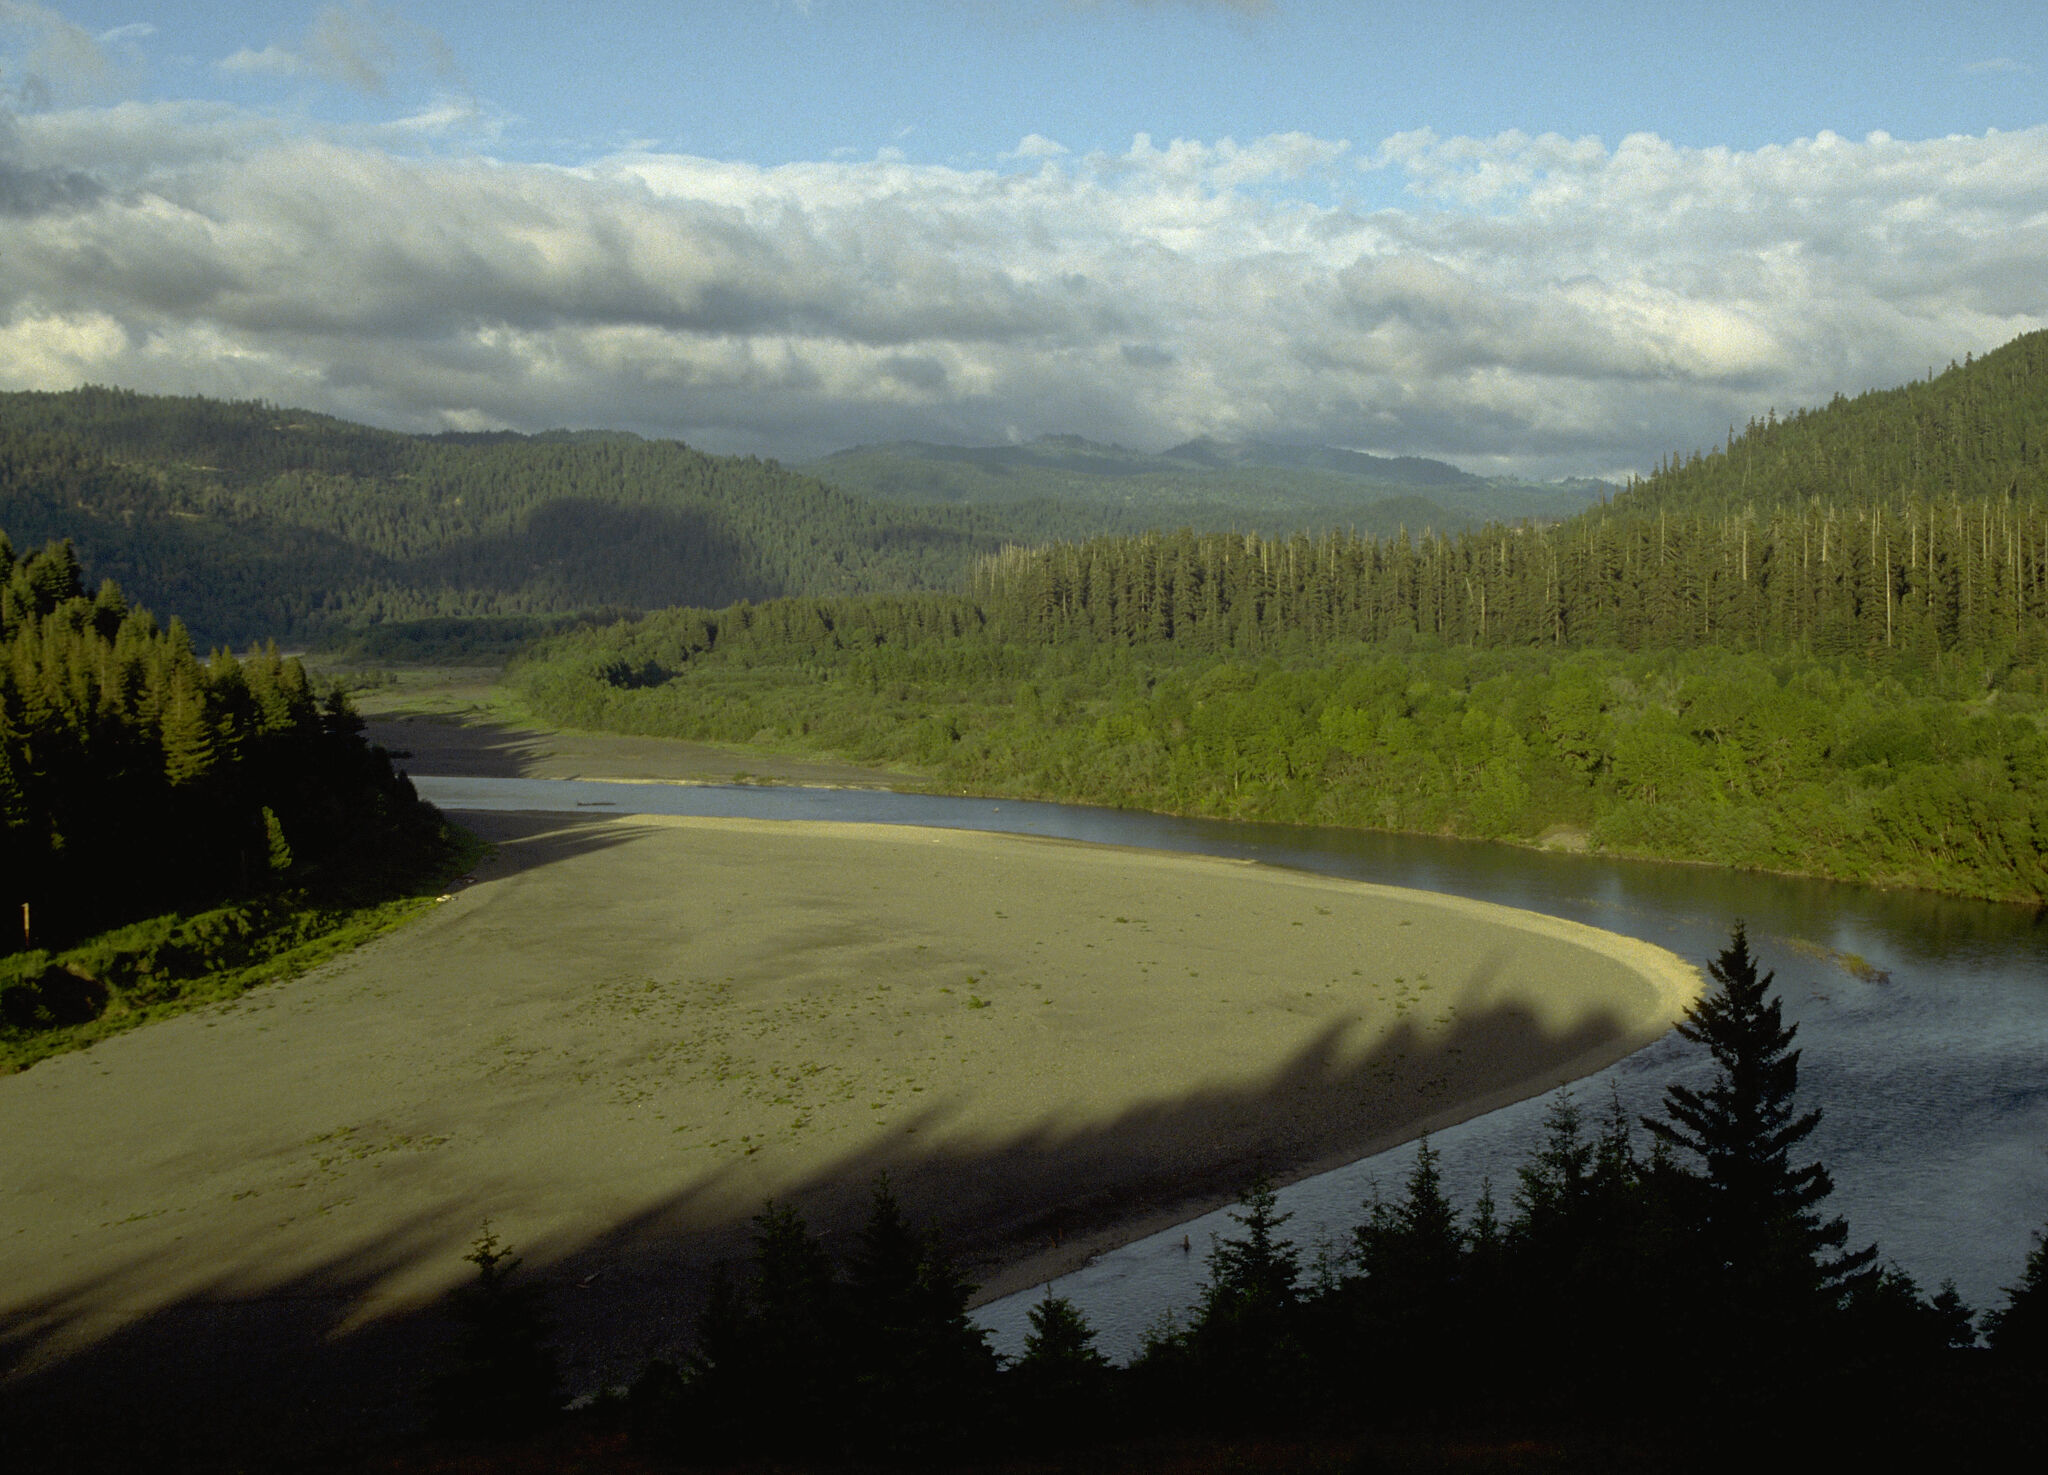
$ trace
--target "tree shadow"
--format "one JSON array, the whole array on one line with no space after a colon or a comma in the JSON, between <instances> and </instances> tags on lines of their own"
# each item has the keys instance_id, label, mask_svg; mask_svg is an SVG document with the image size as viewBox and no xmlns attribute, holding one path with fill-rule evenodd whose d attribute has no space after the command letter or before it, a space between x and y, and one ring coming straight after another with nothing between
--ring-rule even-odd
<instances>
[{"instance_id":1,"label":"tree shadow","mask_svg":"<svg viewBox=\"0 0 2048 1475\"><path fill-rule=\"evenodd\" d=\"M392 576L408 586L429 591L443 589L522 600L526 607L570 609L594 604L654 608L683 604L719 607L744 599L760 601L787 592L784 581L765 571L765 558L725 525L725 520L710 509L624 505L591 498L557 498L532 507L507 530L464 539L393 566Z\"/></svg>"},{"instance_id":2,"label":"tree shadow","mask_svg":"<svg viewBox=\"0 0 2048 1475\"><path fill-rule=\"evenodd\" d=\"M400 709L365 722L365 737L392 753L396 765L410 773L489 778L515 778L533 776L541 760L549 755L549 734L467 716L457 719L433 713Z\"/></svg>"},{"instance_id":3,"label":"tree shadow","mask_svg":"<svg viewBox=\"0 0 2048 1475\"><path fill-rule=\"evenodd\" d=\"M1527 1008L1492 1007L1441 1031L1399 1030L1362 1054L1346 1048L1344 1024L1333 1023L1258 1084L1199 1088L1081 1126L1050 1118L1001 1139L975 1142L951 1130L958 1104L941 1100L780 1192L834 1248L851 1246L876 1175L885 1171L909 1214L936 1228L975 1277L1065 1251L1086 1235L1189 1216L1231 1201L1258 1172L1282 1182L1383 1148L1466 1115L1472 1102L1541 1092L1617 1053L1628 1026L1603 1013L1554 1030ZM251 1285L248 1267L225 1268L214 1284L126 1320L119 1300L149 1278L148 1264L123 1265L8 1309L0 1330L0 1413L14 1448L51 1469L278 1467L349 1458L421 1431L426 1387L442 1363L453 1324L444 1304L397 1298L382 1288L425 1267L451 1283L461 1279L458 1245L477 1234L482 1211L468 1191L451 1185L440 1200L311 1269ZM572 1391L629 1380L651 1356L680 1352L716 1266L747 1254L753 1209L733 1208L731 1163L573 1243L513 1245L543 1288ZM514 815L532 827L510 863L543 863L549 848L605 843L613 825Z\"/></svg>"}]
</instances>

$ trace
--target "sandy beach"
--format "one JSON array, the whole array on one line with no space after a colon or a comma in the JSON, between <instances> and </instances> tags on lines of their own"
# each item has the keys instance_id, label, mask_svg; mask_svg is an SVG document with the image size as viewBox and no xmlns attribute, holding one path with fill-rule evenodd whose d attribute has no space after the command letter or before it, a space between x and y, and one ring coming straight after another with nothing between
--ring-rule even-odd
<instances>
[{"instance_id":1,"label":"sandy beach","mask_svg":"<svg viewBox=\"0 0 2048 1475\"><path fill-rule=\"evenodd\" d=\"M0 1286L13 1384L106 1379L201 1349L257 1367L245 1396L298 1397L314 1428L344 1386L353 1408L402 1404L434 1362L440 1294L468 1272L460 1257L486 1217L548 1289L573 1381L589 1386L683 1342L711 1265L744 1253L749 1219L770 1197L793 1203L835 1243L856 1228L877 1172L966 1259L985 1296L1037 1282L1109 1244L1232 1198L1256 1171L1293 1179L1589 1072L1664 1032L1699 987L1693 967L1645 943L1505 908L1220 860L969 832L726 820L475 815L497 856L423 920L301 979L0 1078Z\"/></svg>"}]
</instances>

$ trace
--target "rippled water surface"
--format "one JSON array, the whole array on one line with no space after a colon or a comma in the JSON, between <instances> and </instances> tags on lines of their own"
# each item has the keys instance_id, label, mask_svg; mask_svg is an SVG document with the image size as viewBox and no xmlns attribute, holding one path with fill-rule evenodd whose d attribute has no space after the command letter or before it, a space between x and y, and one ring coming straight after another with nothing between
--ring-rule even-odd
<instances>
[{"instance_id":1,"label":"rippled water surface","mask_svg":"<svg viewBox=\"0 0 2048 1475\"><path fill-rule=\"evenodd\" d=\"M1194 820L1083 807L850 790L415 777L422 796L447 809L545 810L849 821L988 830L1229 856L1527 908L1647 940L1702 963L1724 946L1732 919L1742 918L1800 1033L1802 1101L1827 1113L1809 1148L1831 1168L1837 1187L1830 1209L1849 1217L1853 1244L1873 1242L1930 1290L1946 1275L1978 1309L1999 1303L2048 1213L2048 916L2034 909L1687 866L1543 853L1503 846L1341 830ZM1160 1313L1195 1300L1211 1234L1232 1228L1220 1213L1112 1252L1057 1283L1099 1329L1105 1351L1126 1355ZM1545 1100L1506 1108L1438 1135L1448 1186L1467 1204L1488 1175L1505 1212L1518 1166L1539 1134ZM1280 1196L1298 1242L1345 1237L1376 1182L1396 1193L1414 1156L1407 1147L1295 1185ZM1589 1111L1605 1110L1611 1080L1629 1109L1654 1113L1665 1084L1698 1078L1694 1052L1674 1035L1573 1088ZM978 1313L1004 1351L1020 1347L1033 1292L990 1304Z\"/></svg>"}]
</instances>

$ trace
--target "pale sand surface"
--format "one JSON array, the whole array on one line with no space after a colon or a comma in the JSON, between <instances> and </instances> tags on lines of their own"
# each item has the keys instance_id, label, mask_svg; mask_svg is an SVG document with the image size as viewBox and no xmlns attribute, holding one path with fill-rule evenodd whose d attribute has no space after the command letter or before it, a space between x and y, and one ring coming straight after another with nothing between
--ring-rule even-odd
<instances>
[{"instance_id":1,"label":"pale sand surface","mask_svg":"<svg viewBox=\"0 0 2048 1475\"><path fill-rule=\"evenodd\" d=\"M744 1252L746 1221L770 1195L793 1201L839 1244L858 1222L875 1172L886 1167L911 1211L941 1227L991 1293L1033 1282L1109 1242L1232 1198L1255 1170L1296 1177L1588 1072L1662 1033L1697 993L1697 971L1653 945L1498 906L1206 858L958 831L737 820L470 816L500 848L476 879L418 922L306 977L0 1078L0 1324L24 1374L117 1332L207 1318L227 1356L264 1347L288 1364L294 1343L397 1322L468 1273L460 1258L485 1215L552 1287L573 1376L619 1375L683 1336L709 1260ZM379 1364L395 1386L420 1375L418 1352Z\"/></svg>"}]
</instances>

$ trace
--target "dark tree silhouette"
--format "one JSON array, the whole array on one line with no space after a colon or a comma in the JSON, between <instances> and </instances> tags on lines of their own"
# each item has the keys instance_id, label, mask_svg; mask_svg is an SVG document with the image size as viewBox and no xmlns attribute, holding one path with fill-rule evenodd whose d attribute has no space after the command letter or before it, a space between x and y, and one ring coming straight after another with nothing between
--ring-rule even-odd
<instances>
[{"instance_id":1,"label":"dark tree silhouette","mask_svg":"<svg viewBox=\"0 0 2048 1475\"><path fill-rule=\"evenodd\" d=\"M2006 1288L2007 1303L1989 1312L1985 1319L1986 1339L1993 1351L2004 1357L2037 1366L2048 1366L2048 1230L2036 1235L2035 1244L2028 1257L2018 1284Z\"/></svg>"},{"instance_id":2,"label":"dark tree silhouette","mask_svg":"<svg viewBox=\"0 0 2048 1475\"><path fill-rule=\"evenodd\" d=\"M436 1420L451 1431L471 1435L490 1435L528 1430L558 1414L563 1402L554 1352L546 1340L548 1325L540 1310L537 1287L513 1281L520 1261L486 1223L464 1259L476 1267L476 1278L453 1293L452 1310L458 1324L451 1364L430 1390Z\"/></svg>"},{"instance_id":3,"label":"dark tree silhouette","mask_svg":"<svg viewBox=\"0 0 2048 1475\"><path fill-rule=\"evenodd\" d=\"M953 1442L974 1420L977 1406L991 1394L997 1364L984 1329L973 1326L966 1313L973 1288L932 1236L906 1219L885 1173L874 1184L871 1211L849 1271L851 1385L866 1445L900 1452L936 1449Z\"/></svg>"},{"instance_id":4,"label":"dark tree silhouette","mask_svg":"<svg viewBox=\"0 0 2048 1475\"><path fill-rule=\"evenodd\" d=\"M1042 1299L1028 1311L1030 1328L1021 1357L1007 1370L1019 1429L1026 1443L1041 1445L1066 1443L1098 1433L1106 1421L1115 1370L1095 1344L1097 1335L1071 1301L1053 1294L1049 1284Z\"/></svg>"},{"instance_id":5,"label":"dark tree silhouette","mask_svg":"<svg viewBox=\"0 0 2048 1475\"><path fill-rule=\"evenodd\" d=\"M1760 973L1739 920L1726 947L1707 969L1716 986L1696 1004L1677 1029L1685 1039L1709 1049L1715 1077L1703 1092L1675 1084L1666 1091L1665 1117L1642 1119L1655 1138L1694 1162L1675 1164L1670 1186L1688 1202L1703 1282L1696 1290L1702 1312L1745 1341L1781 1340L1789 1325L1807 1325L1871 1277L1875 1246L1846 1253L1847 1221L1822 1217L1818 1207L1832 1191L1832 1178L1818 1161L1794 1167L1791 1155L1821 1121L1820 1110L1796 1110L1799 1051L1791 1047L1798 1025L1786 1025L1770 972Z\"/></svg>"}]
</instances>

